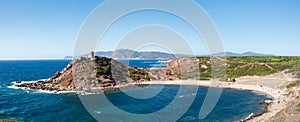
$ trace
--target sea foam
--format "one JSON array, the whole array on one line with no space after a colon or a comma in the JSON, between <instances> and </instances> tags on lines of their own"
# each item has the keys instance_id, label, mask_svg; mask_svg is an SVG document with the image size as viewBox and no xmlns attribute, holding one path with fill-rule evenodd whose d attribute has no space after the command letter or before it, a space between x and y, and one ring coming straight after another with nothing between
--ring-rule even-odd
<instances>
[{"instance_id":1,"label":"sea foam","mask_svg":"<svg viewBox=\"0 0 300 122\"><path fill-rule=\"evenodd\" d=\"M39 79L41 80L31 81L20 81L20 83L16 83L19 81L10 82L13 84L11 86L7 86L7 88L16 89L20 89L28 91L29 90L33 90L37 92L35 93L43 93L54 94L58 94L73 93L77 93L77 91L54 91L44 90L40 90L32 89L24 87L18 87L16 86L21 84L28 83L32 83L40 81L45 81L49 79Z\"/></svg>"}]
</instances>

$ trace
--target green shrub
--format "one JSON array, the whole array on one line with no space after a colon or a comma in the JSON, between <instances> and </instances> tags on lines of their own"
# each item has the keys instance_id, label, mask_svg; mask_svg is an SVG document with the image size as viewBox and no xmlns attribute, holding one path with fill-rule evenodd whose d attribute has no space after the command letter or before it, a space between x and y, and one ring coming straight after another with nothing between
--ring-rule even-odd
<instances>
[{"instance_id":1,"label":"green shrub","mask_svg":"<svg viewBox=\"0 0 300 122\"><path fill-rule=\"evenodd\" d=\"M198 80L210 80L210 78L201 78Z\"/></svg>"},{"instance_id":2,"label":"green shrub","mask_svg":"<svg viewBox=\"0 0 300 122\"><path fill-rule=\"evenodd\" d=\"M149 75L146 75L145 79L146 81L150 81L151 77L150 79Z\"/></svg>"},{"instance_id":3,"label":"green shrub","mask_svg":"<svg viewBox=\"0 0 300 122\"><path fill-rule=\"evenodd\" d=\"M297 111L300 112L300 103L299 103L295 106L298 107Z\"/></svg>"},{"instance_id":4,"label":"green shrub","mask_svg":"<svg viewBox=\"0 0 300 122\"><path fill-rule=\"evenodd\" d=\"M91 81L95 78L91 77L88 77L87 80L89 81Z\"/></svg>"},{"instance_id":5,"label":"green shrub","mask_svg":"<svg viewBox=\"0 0 300 122\"><path fill-rule=\"evenodd\" d=\"M87 62L85 63L90 63L90 59L87 59L83 61Z\"/></svg>"},{"instance_id":6,"label":"green shrub","mask_svg":"<svg viewBox=\"0 0 300 122\"><path fill-rule=\"evenodd\" d=\"M133 79L131 80L137 81L141 79L140 76L135 75L131 77Z\"/></svg>"},{"instance_id":7,"label":"green shrub","mask_svg":"<svg viewBox=\"0 0 300 122\"><path fill-rule=\"evenodd\" d=\"M103 77L104 79L108 79L110 78L106 75L104 75Z\"/></svg>"},{"instance_id":8,"label":"green shrub","mask_svg":"<svg viewBox=\"0 0 300 122\"><path fill-rule=\"evenodd\" d=\"M287 84L287 88L296 87L294 86L299 86L300 84L300 80L298 80L294 82L288 85Z\"/></svg>"}]
</instances>

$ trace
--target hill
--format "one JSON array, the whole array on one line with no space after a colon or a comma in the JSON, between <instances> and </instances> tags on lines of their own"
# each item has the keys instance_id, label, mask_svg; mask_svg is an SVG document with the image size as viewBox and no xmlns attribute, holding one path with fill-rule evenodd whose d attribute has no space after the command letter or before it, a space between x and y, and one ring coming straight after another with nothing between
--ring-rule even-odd
<instances>
[{"instance_id":1,"label":"hill","mask_svg":"<svg viewBox=\"0 0 300 122\"><path fill-rule=\"evenodd\" d=\"M225 58L226 66L226 77L229 78L237 78L243 76L263 76L272 74L283 71L287 73L291 73L296 77L300 78L300 57L292 56L249 56L245 57L235 56L229 56ZM211 75L211 63L206 62L210 62L210 58L204 57L198 57L200 60L199 64L206 65L210 68L205 69L201 68L200 69L202 78L211 78L210 73Z\"/></svg>"}]
</instances>

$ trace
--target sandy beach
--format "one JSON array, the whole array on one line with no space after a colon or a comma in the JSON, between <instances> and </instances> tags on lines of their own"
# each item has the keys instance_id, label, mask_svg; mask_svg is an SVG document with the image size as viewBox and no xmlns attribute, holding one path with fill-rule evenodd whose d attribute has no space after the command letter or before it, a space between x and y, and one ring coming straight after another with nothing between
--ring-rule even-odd
<instances>
[{"instance_id":1,"label":"sandy beach","mask_svg":"<svg viewBox=\"0 0 300 122\"><path fill-rule=\"evenodd\" d=\"M289 89L285 88L285 85L292 82L296 80L297 79L293 79L290 75L285 74L282 72L267 76L252 76L242 77L237 79L237 82L233 83L222 82L217 80L204 81L194 80L188 80L166 81L157 81L143 82L139 84L159 84L180 85L190 85L203 86L212 87L229 88L243 90L251 90L253 91L269 95L274 99L271 101L267 101L269 105L268 104L267 112L259 116L253 118L247 121L254 122L264 122L268 121L277 114L287 107L288 103L291 102L297 98L298 94L295 94L295 91L297 91L300 89Z\"/></svg>"}]
</instances>

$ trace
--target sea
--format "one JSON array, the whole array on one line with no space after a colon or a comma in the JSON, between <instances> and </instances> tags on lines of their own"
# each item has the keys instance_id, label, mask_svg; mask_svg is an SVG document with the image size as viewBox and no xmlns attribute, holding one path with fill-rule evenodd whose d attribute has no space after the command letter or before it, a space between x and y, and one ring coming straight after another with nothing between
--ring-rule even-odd
<instances>
[{"instance_id":1,"label":"sea","mask_svg":"<svg viewBox=\"0 0 300 122\"><path fill-rule=\"evenodd\" d=\"M103 121L108 122L139 121L183 121L196 122L203 121L207 122L214 121L239 121L247 117L251 114L258 114L266 111L265 109L266 105L261 103L266 99L270 98L266 95L249 91L244 91L232 89L223 89L220 97L214 108L209 112L205 118L199 117L199 113L208 91L209 87L197 87L196 91L194 86L162 85L155 85L131 87L117 91L110 91L104 94L105 98L114 106L103 105L100 98L100 102L95 101L87 106L94 108L86 110L88 101L83 102L83 99L93 98L98 96L96 94L84 95L76 93L63 93L59 94L43 92L44 91L18 89L13 86L13 82L20 81L27 82L31 82L52 77L58 71L62 70L71 60L27 60L21 61L0 61L0 120L14 120L28 122L90 122ZM138 60L128 61L122 60L122 62L131 66L146 68L161 68L166 67L166 61L150 60ZM183 105L188 107L182 114L177 114L177 119L171 114L184 110ZM142 98L137 98L130 96L136 93L142 94L148 97ZM117 114L116 110L128 113L128 117ZM172 113L163 113L163 110L171 106ZM160 90L155 96L150 96L158 87ZM182 99L181 102L172 102L176 99ZM146 116L156 114L162 112L155 116ZM130 95L124 92L125 91L132 93ZM137 116L130 119L129 116ZM147 90L143 90L144 86ZM183 91L178 94L178 91ZM186 101L192 101L190 103Z\"/></svg>"}]
</instances>

